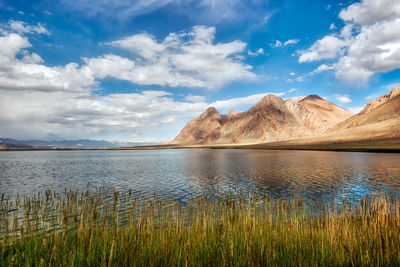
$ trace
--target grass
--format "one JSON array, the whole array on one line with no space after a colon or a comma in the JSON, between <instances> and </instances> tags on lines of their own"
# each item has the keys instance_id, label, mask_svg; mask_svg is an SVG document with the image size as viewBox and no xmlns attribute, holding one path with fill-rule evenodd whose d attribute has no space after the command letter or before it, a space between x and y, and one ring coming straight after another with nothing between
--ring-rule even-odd
<instances>
[{"instance_id":1,"label":"grass","mask_svg":"<svg viewBox=\"0 0 400 267\"><path fill-rule=\"evenodd\" d=\"M234 266L355 265L400 265L400 215L397 201L386 198L365 198L357 206L348 201L319 203L294 197L283 199L275 199L253 193L249 195L233 192L190 197L184 203L158 198L145 199L129 192L121 193L115 190L99 189L93 192L66 191L60 194L48 190L30 197L7 199L3 195L1 200L0 231L1 243L0 266L144 266L193 266L197 265Z\"/></svg>"}]
</instances>

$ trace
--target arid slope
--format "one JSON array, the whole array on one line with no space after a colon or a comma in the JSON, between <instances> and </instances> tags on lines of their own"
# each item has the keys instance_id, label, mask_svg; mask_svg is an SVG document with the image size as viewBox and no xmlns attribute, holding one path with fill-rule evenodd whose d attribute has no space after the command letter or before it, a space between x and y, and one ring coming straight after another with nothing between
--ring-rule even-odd
<instances>
[{"instance_id":1,"label":"arid slope","mask_svg":"<svg viewBox=\"0 0 400 267\"><path fill-rule=\"evenodd\" d=\"M185 126L181 132L170 144L188 145L197 144L240 144L263 143L297 139L300 138L316 136L332 128L338 123L347 119L353 115L351 113L336 105L316 95L311 95L304 98L284 100L271 94L269 94L247 111L238 113L234 110L225 115L221 115L215 108L209 108L197 118L193 119Z\"/></svg>"}]
</instances>

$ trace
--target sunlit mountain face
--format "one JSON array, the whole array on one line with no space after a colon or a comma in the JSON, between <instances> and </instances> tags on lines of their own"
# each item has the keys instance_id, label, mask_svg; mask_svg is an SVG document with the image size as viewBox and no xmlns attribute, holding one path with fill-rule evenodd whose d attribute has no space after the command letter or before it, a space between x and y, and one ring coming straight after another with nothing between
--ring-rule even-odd
<instances>
[{"instance_id":1,"label":"sunlit mountain face","mask_svg":"<svg viewBox=\"0 0 400 267\"><path fill-rule=\"evenodd\" d=\"M245 112L267 95L272 94L285 101L316 95L354 114L360 112L368 102L386 94L400 85L400 2L391 0L336 1L276 0L267 1L223 0L180 1L176 0L148 1L137 0L119 1L98 1L0 0L0 137L21 140L105 140L109 142L152 144L173 140L190 120L197 117L210 107L214 107L222 115L233 109L239 113Z\"/></svg>"}]
</instances>

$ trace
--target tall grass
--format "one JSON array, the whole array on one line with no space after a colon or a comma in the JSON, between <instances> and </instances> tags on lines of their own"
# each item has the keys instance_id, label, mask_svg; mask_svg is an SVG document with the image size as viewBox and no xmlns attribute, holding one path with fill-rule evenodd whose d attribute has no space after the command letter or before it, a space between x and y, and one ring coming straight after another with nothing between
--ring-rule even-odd
<instances>
[{"instance_id":1,"label":"tall grass","mask_svg":"<svg viewBox=\"0 0 400 267\"><path fill-rule=\"evenodd\" d=\"M1 243L0 266L20 265L29 266L92 266L163 265L167 266L208 265L262 266L273 265L400 265L400 218L398 202L385 198L365 198L356 206L345 201L341 202L317 203L298 198L276 199L255 194L245 195L233 192L193 197L182 203L158 198L145 199L130 193L99 189L95 192L65 191L62 195L48 190L30 197L10 199L1 198L0 231Z\"/></svg>"}]
</instances>

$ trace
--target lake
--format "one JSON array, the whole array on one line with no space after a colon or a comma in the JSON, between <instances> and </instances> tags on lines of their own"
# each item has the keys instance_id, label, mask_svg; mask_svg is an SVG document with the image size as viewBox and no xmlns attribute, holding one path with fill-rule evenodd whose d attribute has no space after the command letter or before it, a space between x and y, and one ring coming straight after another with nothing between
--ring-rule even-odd
<instances>
[{"instance_id":1,"label":"lake","mask_svg":"<svg viewBox=\"0 0 400 267\"><path fill-rule=\"evenodd\" d=\"M202 194L211 190L224 191L234 189L253 190L273 196L286 197L294 194L313 199L327 200L333 197L339 199L353 197L358 198L368 195L386 195L399 199L400 193L400 154L393 154L354 152L292 151L206 149L178 149L174 150L119 150L107 151L103 150L87 151L0 151L0 192L13 198L17 193L27 195L50 188L62 192L65 188L86 189L88 182L92 189L96 187L114 187L122 191L130 189L145 196L152 196L156 190L160 197L166 197L179 200L185 198L192 193Z\"/></svg>"}]
</instances>

